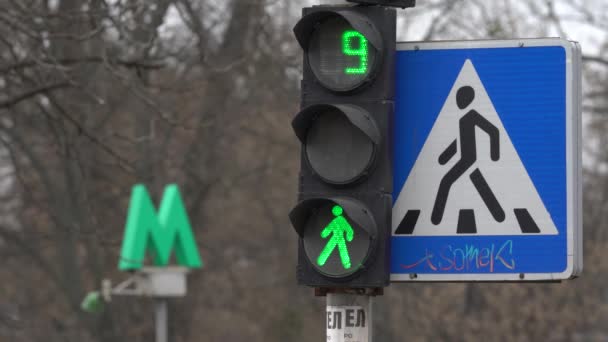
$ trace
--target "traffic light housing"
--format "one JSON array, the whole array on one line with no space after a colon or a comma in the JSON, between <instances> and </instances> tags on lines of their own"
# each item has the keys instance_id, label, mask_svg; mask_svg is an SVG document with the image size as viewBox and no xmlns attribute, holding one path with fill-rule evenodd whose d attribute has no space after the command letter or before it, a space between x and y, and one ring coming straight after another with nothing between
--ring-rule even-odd
<instances>
[{"instance_id":1,"label":"traffic light housing","mask_svg":"<svg viewBox=\"0 0 608 342\"><path fill-rule=\"evenodd\" d=\"M304 51L301 110L292 121L294 132L302 144L298 204L290 213L290 219L299 237L297 277L300 284L323 288L379 288L389 285L390 234L392 202L392 175L391 126L394 109L395 79L396 9L379 6L315 6L303 9L303 17L293 29L297 40Z\"/></svg>"}]
</instances>

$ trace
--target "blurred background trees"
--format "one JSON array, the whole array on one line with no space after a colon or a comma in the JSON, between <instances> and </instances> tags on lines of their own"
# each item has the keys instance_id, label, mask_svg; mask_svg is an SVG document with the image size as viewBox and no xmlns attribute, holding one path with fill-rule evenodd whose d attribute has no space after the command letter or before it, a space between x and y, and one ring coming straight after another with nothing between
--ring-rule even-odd
<instances>
[{"instance_id":1,"label":"blurred background trees","mask_svg":"<svg viewBox=\"0 0 608 342\"><path fill-rule=\"evenodd\" d=\"M88 316L78 306L86 291L97 288L103 276L117 281L125 277L116 268L131 185L145 182L157 202L165 183L178 182L186 201L206 268L191 275L188 298L171 302L171 333L173 341L322 341L324 300L312 296L312 290L295 286L295 236L286 215L295 202L299 144L291 132L290 121L298 106L301 54L290 32L305 2L261 0L0 0L0 255L5 264L0 270L0 341L148 341L152 339L152 302L138 299L116 299L102 315ZM561 284L394 284L378 302L377 332L380 341L423 340L606 340L607 298L604 282L608 264L603 262L603 246L607 242L608 152L608 78L608 1L572 1L530 0L430 0L400 14L400 40L476 39L557 36L582 41L585 55L585 270L581 279Z\"/></svg>"}]
</instances>

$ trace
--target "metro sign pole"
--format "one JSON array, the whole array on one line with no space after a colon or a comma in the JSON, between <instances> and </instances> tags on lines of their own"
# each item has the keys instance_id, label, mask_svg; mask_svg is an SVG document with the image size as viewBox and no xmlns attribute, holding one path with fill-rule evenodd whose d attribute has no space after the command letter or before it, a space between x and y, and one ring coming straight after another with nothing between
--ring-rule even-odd
<instances>
[{"instance_id":1,"label":"metro sign pole","mask_svg":"<svg viewBox=\"0 0 608 342\"><path fill-rule=\"evenodd\" d=\"M299 237L297 276L299 284L314 287L317 295L327 297L327 340L371 342L371 314L372 296L381 295L390 280L390 235L393 198L392 155L391 149L395 91L396 9L390 7L414 7L414 0L347 0L356 4L314 6L303 9L303 16L294 28L296 39L304 51L301 110L292 121L293 129L302 146L299 180L298 203L290 213L290 219Z\"/></svg>"},{"instance_id":2,"label":"metro sign pole","mask_svg":"<svg viewBox=\"0 0 608 342\"><path fill-rule=\"evenodd\" d=\"M155 299L155 333L157 342L168 342L168 299L182 297L187 293L186 275L190 270L199 268L203 265L189 219L177 185L168 185L165 189L158 213L144 185L139 184L133 187L118 267L120 271L126 271L134 273L128 279L115 286L107 278L102 281L101 291L93 291L86 296L81 305L85 312L96 313L104 309L104 304L111 301L112 296L132 296L151 297ZM147 255L151 256L153 266L143 265ZM177 265L170 265L171 257L174 253Z\"/></svg>"}]
</instances>

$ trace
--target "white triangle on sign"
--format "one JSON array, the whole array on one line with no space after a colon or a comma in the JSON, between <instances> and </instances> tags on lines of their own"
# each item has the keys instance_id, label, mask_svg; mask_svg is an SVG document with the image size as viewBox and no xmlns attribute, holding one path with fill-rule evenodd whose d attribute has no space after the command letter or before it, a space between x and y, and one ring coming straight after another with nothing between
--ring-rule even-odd
<instances>
[{"instance_id":1,"label":"white triangle on sign","mask_svg":"<svg viewBox=\"0 0 608 342\"><path fill-rule=\"evenodd\" d=\"M461 70L393 207L392 232L396 235L433 236L491 235L551 235L558 234L556 227L541 199L520 158L471 61L467 60ZM443 215L433 223L431 217L437 200L440 183L459 161L459 172L452 171L450 179L455 181L444 181L444 189L449 189ZM457 94L460 88L469 86L474 90L474 101L461 110L457 102ZM495 161L491 158L491 140L488 126L493 126L494 131L498 130L498 141L499 159ZM466 160L471 161L471 155L476 153L475 162L462 162L461 126L467 126L472 134L467 135L465 147L468 156ZM456 147L455 154L443 165L439 164L439 158L450 145ZM475 115L468 115L472 110L483 117L467 125L460 122L466 114L468 119ZM488 195L487 186L496 200L492 202ZM488 204L497 201L500 208ZM417 113L417 115L427 115L430 113ZM479 191L485 185L486 191Z\"/></svg>"}]
</instances>

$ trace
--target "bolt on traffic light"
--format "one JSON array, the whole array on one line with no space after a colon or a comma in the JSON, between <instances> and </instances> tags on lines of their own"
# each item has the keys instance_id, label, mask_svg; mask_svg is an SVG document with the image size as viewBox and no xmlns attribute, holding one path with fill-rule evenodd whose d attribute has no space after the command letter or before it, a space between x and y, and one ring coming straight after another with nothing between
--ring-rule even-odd
<instances>
[{"instance_id":1,"label":"bolt on traffic light","mask_svg":"<svg viewBox=\"0 0 608 342\"><path fill-rule=\"evenodd\" d=\"M300 284L317 287L379 288L389 284L390 225L392 202L392 186L391 125L394 108L394 67L396 36L396 13L394 9L377 6L316 6L303 9L303 16L294 29L295 35L304 52L301 110L292 121L294 131L302 145L299 185L299 204L290 212L290 219L300 238L297 273Z\"/></svg>"}]
</instances>

